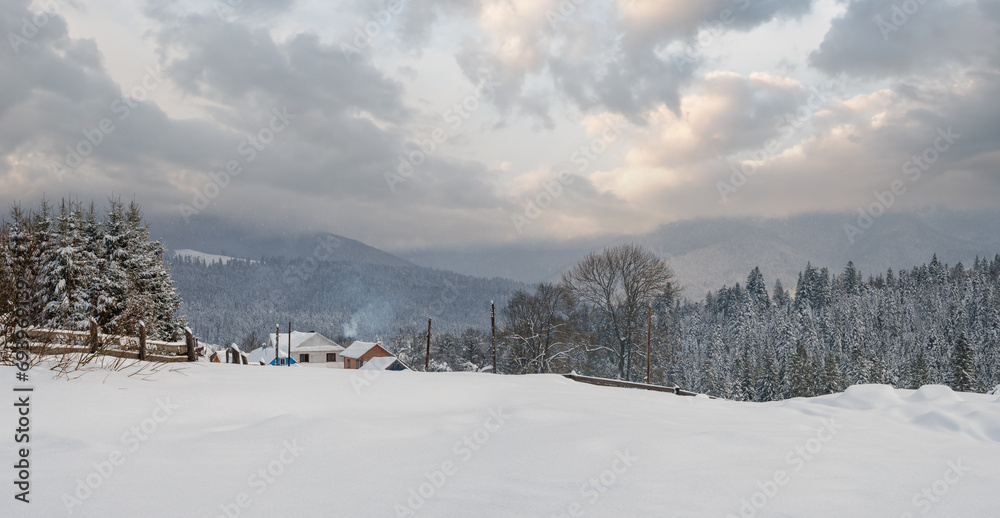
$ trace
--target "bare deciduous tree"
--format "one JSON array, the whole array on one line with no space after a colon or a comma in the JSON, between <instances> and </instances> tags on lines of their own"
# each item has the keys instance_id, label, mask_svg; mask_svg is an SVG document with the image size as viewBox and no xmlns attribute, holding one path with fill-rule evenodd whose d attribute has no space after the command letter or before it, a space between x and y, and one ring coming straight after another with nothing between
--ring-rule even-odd
<instances>
[{"instance_id":1,"label":"bare deciduous tree","mask_svg":"<svg viewBox=\"0 0 1000 518\"><path fill-rule=\"evenodd\" d=\"M566 339L572 306L563 287L551 284L543 283L538 285L534 295L518 290L501 312L501 317L505 337L512 349L510 358L514 372L521 373L547 373L565 366L561 364L573 347Z\"/></svg>"},{"instance_id":2,"label":"bare deciduous tree","mask_svg":"<svg viewBox=\"0 0 1000 518\"><path fill-rule=\"evenodd\" d=\"M674 273L667 263L648 250L636 244L626 244L606 248L588 255L563 277L563 288L576 300L591 308L603 320L614 345L608 349L617 363L618 378L628 380L631 376L634 346L638 343L645 328L647 309L657 299L672 301L677 292Z\"/></svg>"}]
</instances>

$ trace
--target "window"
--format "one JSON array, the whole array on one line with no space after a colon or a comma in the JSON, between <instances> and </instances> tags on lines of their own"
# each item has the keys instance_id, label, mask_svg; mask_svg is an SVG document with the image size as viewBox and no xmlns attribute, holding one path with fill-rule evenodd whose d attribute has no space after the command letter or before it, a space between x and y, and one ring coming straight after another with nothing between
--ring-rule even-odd
<instances>
[{"instance_id":1,"label":"window","mask_svg":"<svg viewBox=\"0 0 1000 518\"><path fill-rule=\"evenodd\" d=\"M300 354L299 357L299 362L302 363L309 363L309 354Z\"/></svg>"},{"instance_id":2,"label":"window","mask_svg":"<svg viewBox=\"0 0 1000 518\"><path fill-rule=\"evenodd\" d=\"M336 360L336 353L327 353L326 356L326 361L329 362L335 362Z\"/></svg>"},{"instance_id":3,"label":"window","mask_svg":"<svg viewBox=\"0 0 1000 518\"><path fill-rule=\"evenodd\" d=\"M359 359L357 362L358 363L357 367L360 368L364 365L364 361Z\"/></svg>"}]
</instances>

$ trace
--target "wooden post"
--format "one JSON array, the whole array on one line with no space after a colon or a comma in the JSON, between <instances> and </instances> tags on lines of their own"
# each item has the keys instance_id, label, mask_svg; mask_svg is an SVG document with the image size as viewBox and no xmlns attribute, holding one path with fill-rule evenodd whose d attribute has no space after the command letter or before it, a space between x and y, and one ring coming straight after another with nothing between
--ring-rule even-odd
<instances>
[{"instance_id":1,"label":"wooden post","mask_svg":"<svg viewBox=\"0 0 1000 518\"><path fill-rule=\"evenodd\" d=\"M281 365L279 356L280 332L280 325L276 324L275 342L274 346L275 350L275 366Z\"/></svg>"},{"instance_id":2,"label":"wooden post","mask_svg":"<svg viewBox=\"0 0 1000 518\"><path fill-rule=\"evenodd\" d=\"M138 359L143 362L146 358L146 326L144 322L140 321L139 324L139 346Z\"/></svg>"},{"instance_id":3,"label":"wooden post","mask_svg":"<svg viewBox=\"0 0 1000 518\"><path fill-rule=\"evenodd\" d=\"M185 337L187 348L187 357L189 362L193 362L197 361L196 352L196 345L195 338L190 328L185 328Z\"/></svg>"},{"instance_id":4,"label":"wooden post","mask_svg":"<svg viewBox=\"0 0 1000 518\"><path fill-rule=\"evenodd\" d=\"M429 359L430 355L431 335L431 328L432 320L430 317L428 320L427 342L426 346L425 367L425 372L429 372Z\"/></svg>"},{"instance_id":5,"label":"wooden post","mask_svg":"<svg viewBox=\"0 0 1000 518\"><path fill-rule=\"evenodd\" d=\"M92 316L90 319L90 354L96 354L98 350L98 328L96 320Z\"/></svg>"},{"instance_id":6,"label":"wooden post","mask_svg":"<svg viewBox=\"0 0 1000 518\"><path fill-rule=\"evenodd\" d=\"M287 365L291 367L291 350L292 328L292 324L290 321L288 324L288 348L287 346L288 354Z\"/></svg>"},{"instance_id":7,"label":"wooden post","mask_svg":"<svg viewBox=\"0 0 1000 518\"><path fill-rule=\"evenodd\" d=\"M491 335L493 358L493 372L494 374L498 373L497 364L497 354L496 343L495 328L496 330L495 321L495 303L491 300Z\"/></svg>"},{"instance_id":8,"label":"wooden post","mask_svg":"<svg viewBox=\"0 0 1000 518\"><path fill-rule=\"evenodd\" d=\"M649 384L651 383L651 305L648 308L647 333L647 346L646 350L647 356L647 362L646 383Z\"/></svg>"}]
</instances>

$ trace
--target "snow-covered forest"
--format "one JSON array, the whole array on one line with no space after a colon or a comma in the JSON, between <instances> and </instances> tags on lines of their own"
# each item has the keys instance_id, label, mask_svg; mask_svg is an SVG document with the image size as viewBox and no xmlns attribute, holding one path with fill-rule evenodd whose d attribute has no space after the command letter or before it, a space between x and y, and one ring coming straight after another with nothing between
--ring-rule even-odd
<instances>
[{"instance_id":1,"label":"snow-covered forest","mask_svg":"<svg viewBox=\"0 0 1000 518\"><path fill-rule=\"evenodd\" d=\"M678 281L666 263L638 245L623 245L591 254L555 284L540 284L530 291L513 281L474 278L425 268L279 258L208 265L186 258L171 264L179 279L176 289L160 242L151 240L139 206L112 199L100 218L95 207L67 201L27 211L16 205L0 230L0 296L11 299L16 281L27 282L31 322L45 327L84 330L92 317L105 332L133 334L141 320L158 339L175 339L188 321L178 315L182 294L196 332L202 339L237 342L251 350L274 323L292 321L296 328L321 331L340 341L347 337L381 338L406 363L419 367L425 362L426 317L433 317L431 370L491 371L493 355L489 324L489 300L497 300L497 359L500 373L577 372L588 375L642 381L647 373L646 346L649 340L651 381L738 400L765 401L838 392L853 384L882 383L909 388L938 383L964 391L981 391L998 384L1000 357L1000 257L951 266L936 260L914 268L866 276L849 263L840 274L807 264L792 292L776 281L770 291L759 269L751 271L744 286L723 287L699 302L678 298Z\"/></svg>"},{"instance_id":2,"label":"snow-covered forest","mask_svg":"<svg viewBox=\"0 0 1000 518\"><path fill-rule=\"evenodd\" d=\"M1000 382L1000 255L992 260L976 259L971 268L943 264L934 257L928 265L865 277L849 263L840 275L807 264L797 282L793 298L778 280L770 292L758 268L751 271L745 285L721 288L700 301L652 299L651 350L652 380L657 383L676 383L688 389L739 400L762 401L835 393L853 384L880 383L914 389L926 384L944 384L961 391L984 391ZM607 312L569 296L563 286L542 284L532 293L518 293L503 311L505 325L500 349L507 372L559 372L573 370L590 375L617 377L612 323ZM648 315L644 309L634 327L626 379L642 380L646 373L645 345Z\"/></svg>"},{"instance_id":3,"label":"snow-covered forest","mask_svg":"<svg viewBox=\"0 0 1000 518\"><path fill-rule=\"evenodd\" d=\"M252 335L265 336L279 323L284 327L290 321L297 330L319 332L338 341L348 337L370 340L399 328L414 326L426 329L427 318L433 317L436 331L458 333L469 327L485 328L489 322L489 302L493 297L501 304L524 284L500 278L484 279L427 268L304 258L269 257L255 262L241 261L207 264L203 261L176 256L171 262L171 274L184 301L183 310L199 337L211 343L237 343L246 350L261 345Z\"/></svg>"},{"instance_id":4,"label":"snow-covered forest","mask_svg":"<svg viewBox=\"0 0 1000 518\"><path fill-rule=\"evenodd\" d=\"M150 241L148 228L143 222L143 213L135 202L125 205L118 199L111 199L101 217L93 203L85 207L80 202L63 200L55 208L45 200L37 210L26 210L16 204L10 211L9 219L0 226L0 307L15 307L15 297L27 298L16 302L29 313L25 316L31 324L48 328L86 330L92 317L104 333L136 336L139 322L146 323L148 336L155 339L174 340L183 332L187 320L177 315L181 302L164 261L164 249L159 241ZM3 328L13 328L13 316L9 313ZM22 282L28 287L19 291L14 288Z\"/></svg>"}]
</instances>

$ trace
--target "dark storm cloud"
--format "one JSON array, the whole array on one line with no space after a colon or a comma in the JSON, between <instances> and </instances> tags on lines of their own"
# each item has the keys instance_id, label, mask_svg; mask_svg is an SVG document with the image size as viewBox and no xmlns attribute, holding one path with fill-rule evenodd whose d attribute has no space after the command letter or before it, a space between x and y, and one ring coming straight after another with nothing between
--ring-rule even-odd
<instances>
[{"instance_id":1,"label":"dark storm cloud","mask_svg":"<svg viewBox=\"0 0 1000 518\"><path fill-rule=\"evenodd\" d=\"M140 100L163 83L163 73L152 62L136 85L119 85L109 77L103 66L103 58L94 41L69 39L65 19L55 13L29 10L29 2L8 0L0 11L1 26L14 28L20 36L25 19L35 23L47 19L34 36L4 47L0 55L0 155L28 157L22 163L23 181L39 190L58 191L64 180L70 186L84 173L99 169L106 178L118 180L125 189L147 182L162 187L161 167L165 164L193 166L211 157L214 146L221 144L227 135L210 124L199 121L171 122L155 104Z\"/></svg>"},{"instance_id":2,"label":"dark storm cloud","mask_svg":"<svg viewBox=\"0 0 1000 518\"><path fill-rule=\"evenodd\" d=\"M958 3L914 0L852 0L847 7L847 11L833 22L820 47L810 55L810 64L829 74L844 73L865 78L883 78L904 76L908 74L933 74L939 72L938 68L945 65L962 65L973 66L996 58L1000 49L1000 26L996 22L997 3L993 1L967 2Z\"/></svg>"},{"instance_id":3,"label":"dark storm cloud","mask_svg":"<svg viewBox=\"0 0 1000 518\"><path fill-rule=\"evenodd\" d=\"M347 61L338 48L322 44L315 34L298 34L288 42L276 43L268 30L219 20L209 15L191 14L163 20L165 26L158 34L161 55L168 56L165 68L172 80L189 93L219 101L231 106L238 106L242 103L269 102L295 103L303 110L314 110L337 116L353 109L361 109L394 124L404 121L407 115L401 101L403 86L385 77L366 60Z\"/></svg>"},{"instance_id":4,"label":"dark storm cloud","mask_svg":"<svg viewBox=\"0 0 1000 518\"><path fill-rule=\"evenodd\" d=\"M158 54L137 84L118 84L108 75L95 41L69 39L65 21L56 15L15 52L7 46L0 55L0 183L17 186L19 192L6 192L5 200L67 194L100 200L112 192L144 193L148 209L177 211L177 207L193 205L192 195L206 192L210 172L221 171L234 160L245 172L211 203L211 209L235 215L261 203L294 208L296 196L324 196L327 216L384 200L391 194L383 173L397 167L399 155L410 148L411 130L404 125L415 115L403 104L404 86L386 77L366 60L345 61L338 47L324 44L313 34L298 34L278 42L249 17L216 16L211 10L201 14L182 13L169 7L146 10L161 26L153 35ZM424 164L407 187L420 197L399 196L394 205L411 219L423 203L459 208L480 207L494 198L485 168L475 163L454 162L438 153ZM140 98L166 83L188 95L185 99L210 117L174 120L152 102L129 98L134 92ZM249 160L247 140L266 130L275 113L290 113L289 126ZM3 27L17 27L23 17L33 18L27 2L4 0ZM67 161L66 146L76 148L80 143L87 152L79 166L72 164L59 179L52 164ZM106 118L115 128L95 145L86 140ZM270 13L247 1L237 6L249 13Z\"/></svg>"},{"instance_id":5,"label":"dark storm cloud","mask_svg":"<svg viewBox=\"0 0 1000 518\"><path fill-rule=\"evenodd\" d=\"M189 93L221 103L220 117L226 117L252 133L262 122L241 120L243 114L268 113L270 106L288 106L296 118L289 130L291 134L260 153L260 161L254 163L253 168L269 174L253 176L251 181L263 182L288 191L314 194L323 193L333 199L380 199L392 193L384 174L397 170L401 157L417 147L409 142L424 136L412 133L405 125L416 117L403 103L404 85L386 77L366 59L345 60L339 47L323 45L315 35L298 34L286 42L276 42L267 30L223 22L204 15L188 15L165 21L166 27L158 37L163 55L179 55L165 65L171 77ZM405 188L423 193L419 197L394 200L396 207L438 202L457 207L478 207L493 196L483 180L481 165L452 163L437 153L420 166Z\"/></svg>"}]
</instances>

